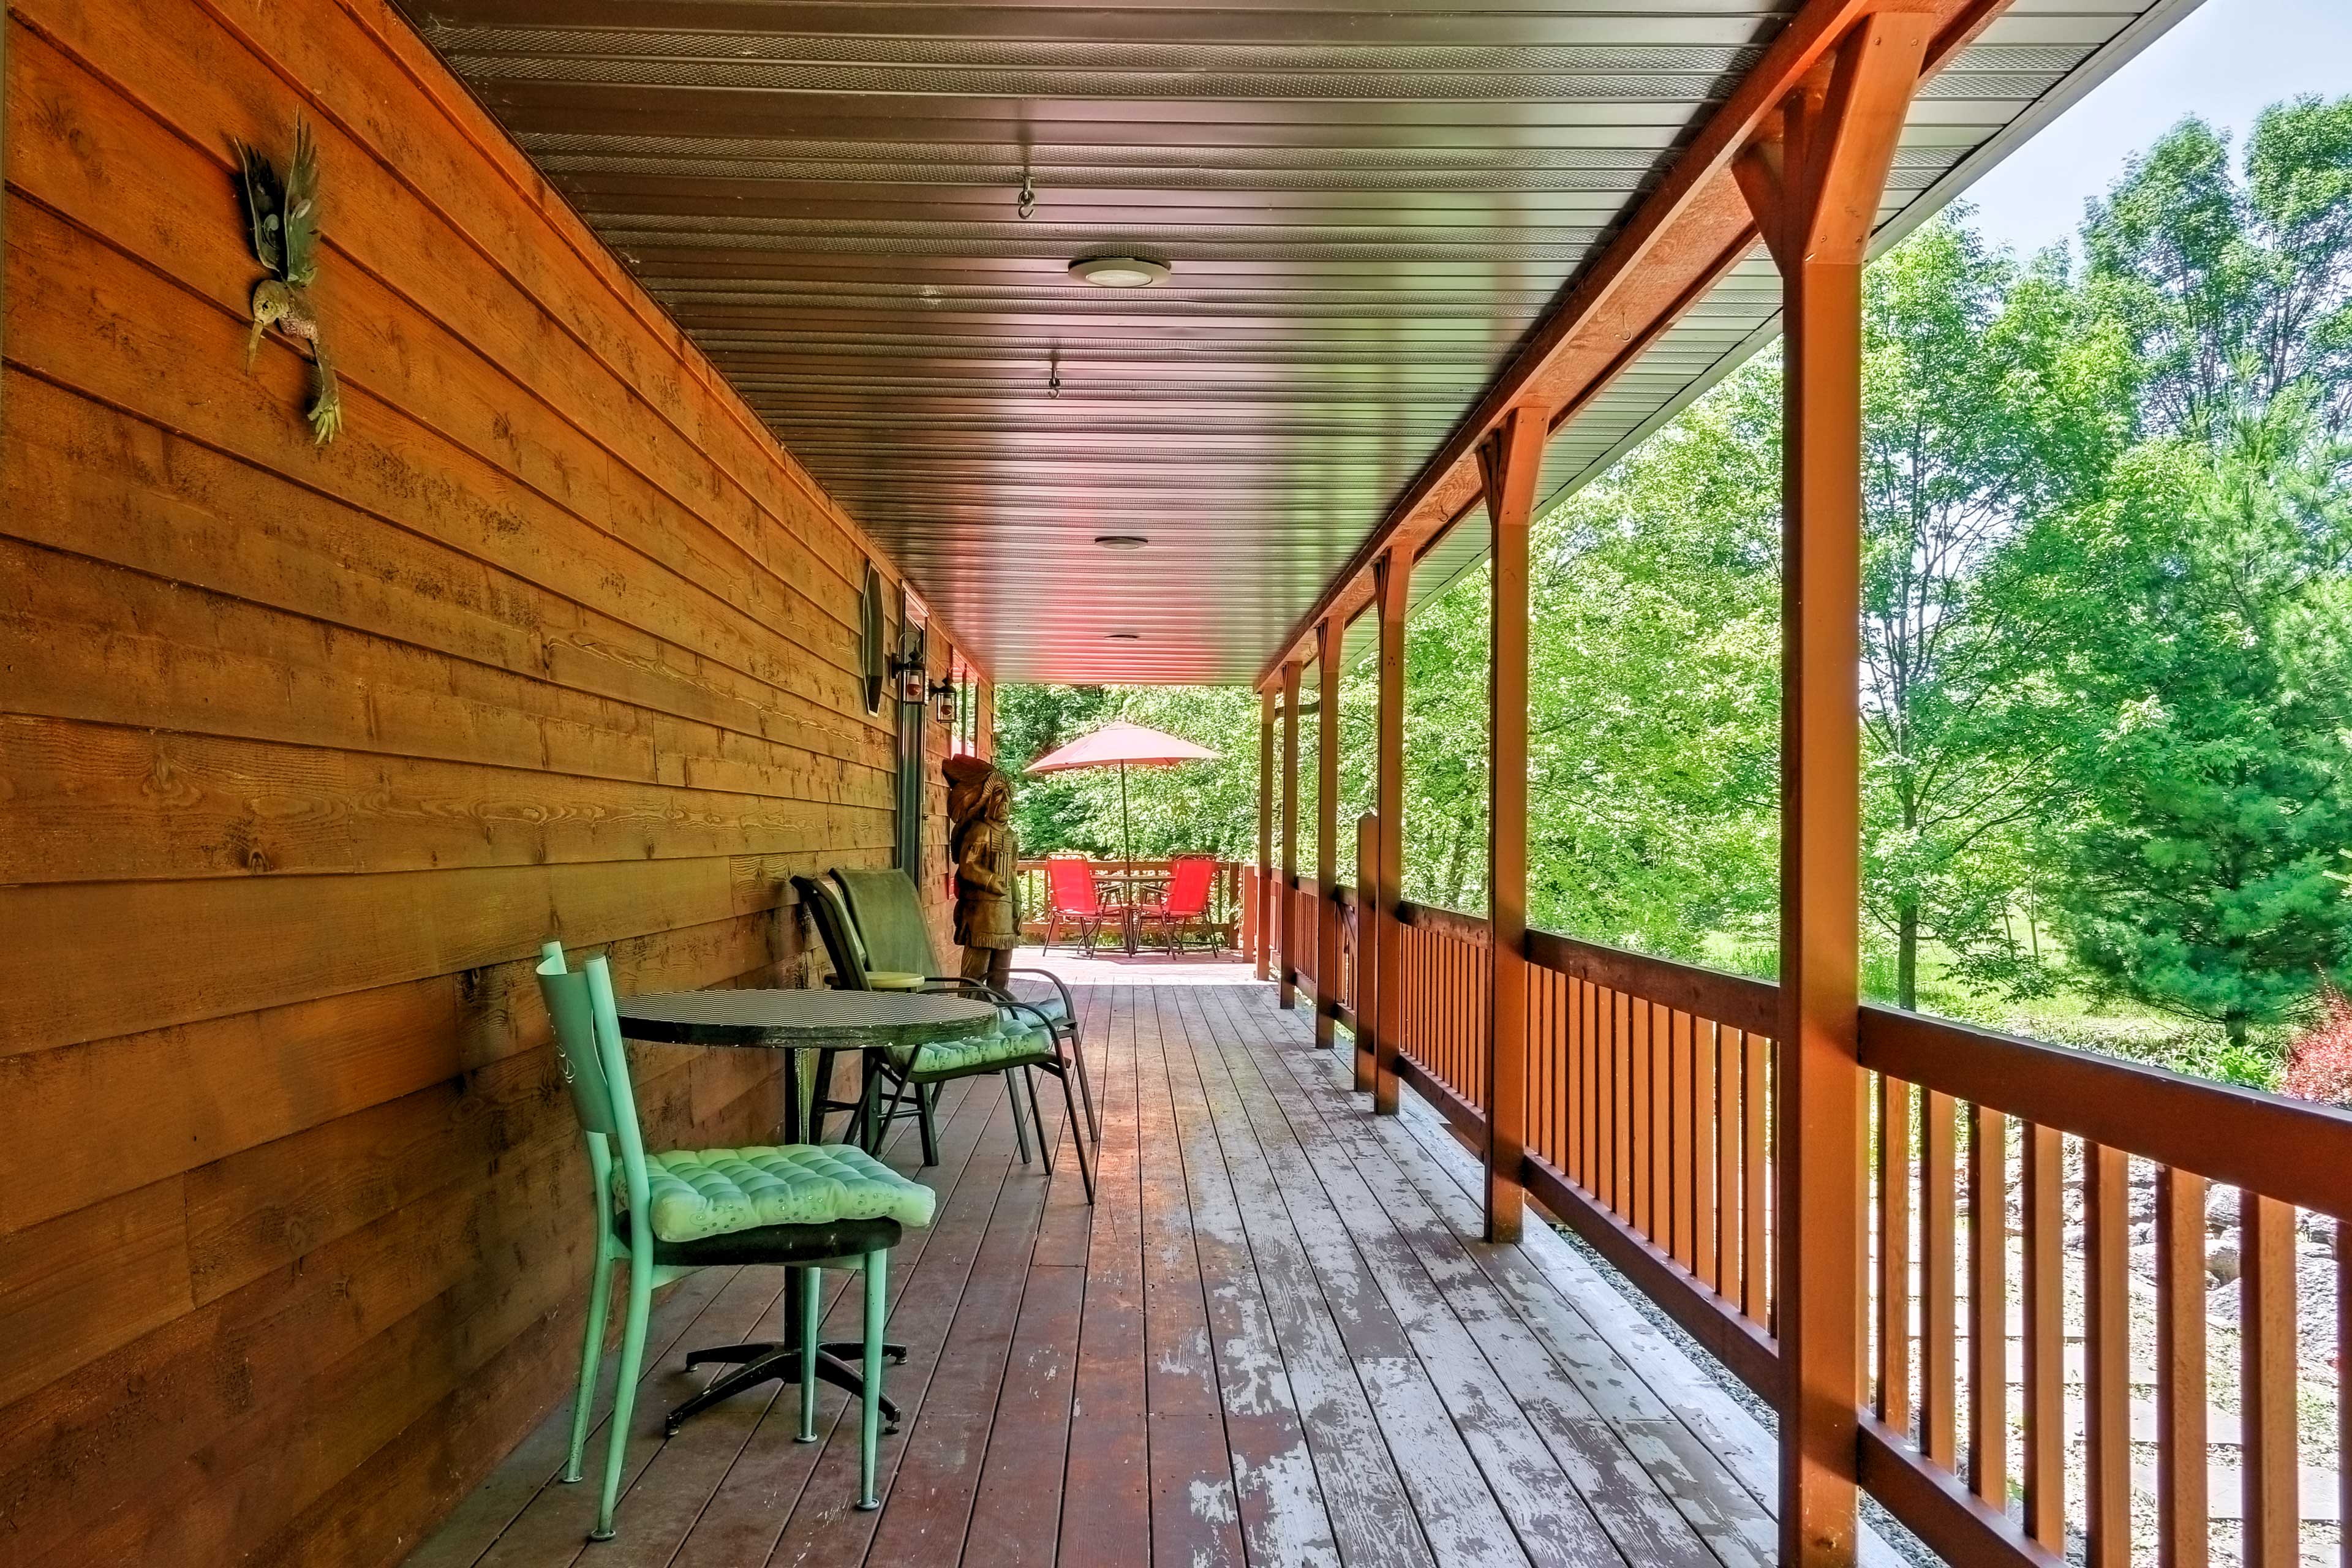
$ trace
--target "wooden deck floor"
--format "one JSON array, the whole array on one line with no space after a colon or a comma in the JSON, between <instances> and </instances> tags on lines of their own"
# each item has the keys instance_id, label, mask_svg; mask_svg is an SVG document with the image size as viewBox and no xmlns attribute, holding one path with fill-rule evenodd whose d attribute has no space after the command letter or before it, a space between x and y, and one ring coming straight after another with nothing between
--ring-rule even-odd
<instances>
[{"instance_id":1,"label":"wooden deck floor","mask_svg":"<svg viewBox=\"0 0 2352 1568\"><path fill-rule=\"evenodd\" d=\"M818 1445L793 1442L793 1401L748 1395L660 1441L661 1415L699 1384L681 1367L686 1346L780 1333L781 1273L711 1271L689 1279L657 1310L615 1544L583 1547L593 1487L552 1485L569 1416L559 1409L410 1561L414 1568L891 1563L1657 1564L1741 1568L1770 1562L1772 1455L1766 1435L1571 1247L1538 1226L1520 1247L1477 1242L1476 1165L1409 1092L1403 1118L1377 1121L1344 1089L1346 1054L1313 1050L1306 1014L1276 1011L1270 985L1090 986L1081 994L1105 1104L1102 1202L1089 1214L1065 1150L1051 1184L1015 1159L1006 1101L995 1079L967 1080L946 1104L938 1220L898 1250L890 1333L911 1350L888 1384L908 1419L883 1446L884 1510L855 1512L856 1423L828 1389ZM828 1334L855 1331L840 1302Z\"/></svg>"}]
</instances>

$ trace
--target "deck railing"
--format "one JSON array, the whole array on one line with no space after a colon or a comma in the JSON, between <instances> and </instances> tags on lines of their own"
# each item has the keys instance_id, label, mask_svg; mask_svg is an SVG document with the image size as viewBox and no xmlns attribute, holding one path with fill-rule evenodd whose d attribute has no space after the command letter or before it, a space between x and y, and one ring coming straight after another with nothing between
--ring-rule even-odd
<instances>
[{"instance_id":1,"label":"deck railing","mask_svg":"<svg viewBox=\"0 0 2352 1568\"><path fill-rule=\"evenodd\" d=\"M1355 887L1343 883L1335 885L1333 898L1339 913L1339 973L1332 991L1339 1000L1339 1022L1352 1029L1355 1026L1357 927L1357 899ZM1314 994L1319 968L1319 951L1314 936L1322 902L1320 885L1312 878L1300 876L1292 889L1297 931L1304 934L1291 972L1303 994Z\"/></svg>"},{"instance_id":2,"label":"deck railing","mask_svg":"<svg viewBox=\"0 0 2352 1568\"><path fill-rule=\"evenodd\" d=\"M1857 1461L1864 1488L1949 1562L2057 1566L2074 1546L2092 1568L2207 1562L2214 1510L2247 1521L2235 1556L2252 1568L2295 1564L2305 1509L2352 1520L2352 1399L2316 1413L2300 1404L2299 1320L2333 1312L2332 1353L2339 1372L2352 1372L2352 1113L1873 1005L1860 1018L1873 1168L1868 1181L1868 1362ZM1521 1177L1530 1195L1580 1233L1768 1401L1782 1398L1772 1287L1776 985L1536 931L1528 933L1529 1131ZM1483 1147L1490 942L1483 919L1402 902L1398 1073ZM2332 1446L2334 1508L2304 1496ZM2352 1533L2339 1525L2334 1560L2352 1565ZM2214 1494L2214 1465L2237 1496Z\"/></svg>"}]
</instances>

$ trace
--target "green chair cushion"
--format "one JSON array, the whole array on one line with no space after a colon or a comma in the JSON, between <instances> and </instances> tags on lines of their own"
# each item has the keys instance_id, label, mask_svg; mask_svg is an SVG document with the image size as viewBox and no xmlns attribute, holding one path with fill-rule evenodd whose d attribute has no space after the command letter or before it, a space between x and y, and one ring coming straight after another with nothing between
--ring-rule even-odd
<instances>
[{"instance_id":1,"label":"green chair cushion","mask_svg":"<svg viewBox=\"0 0 2352 1568\"><path fill-rule=\"evenodd\" d=\"M866 977L869 989L877 991L913 991L921 989L927 984L928 976L911 972L869 971Z\"/></svg>"},{"instance_id":2,"label":"green chair cushion","mask_svg":"<svg viewBox=\"0 0 2352 1568\"><path fill-rule=\"evenodd\" d=\"M1021 1011L1008 1015L1009 1025L1014 1020L1034 1026L1035 1016L1028 1010L1034 1009L1056 1026L1068 1022L1068 1010L1060 993L1056 990L1034 995L1013 992L1015 999L1024 1005Z\"/></svg>"},{"instance_id":3,"label":"green chair cushion","mask_svg":"<svg viewBox=\"0 0 2352 1568\"><path fill-rule=\"evenodd\" d=\"M928 1077L961 1076L1052 1059L1055 1053L1050 1038L1043 1029L1002 1029L989 1034L927 1044L909 1051L895 1050L889 1053L894 1067L903 1075Z\"/></svg>"},{"instance_id":4,"label":"green chair cushion","mask_svg":"<svg viewBox=\"0 0 2352 1568\"><path fill-rule=\"evenodd\" d=\"M655 1236L665 1242L682 1242L772 1226L887 1218L913 1227L929 1225L937 1199L932 1189L901 1175L851 1144L799 1145L669 1152L647 1154L649 1222Z\"/></svg>"}]
</instances>

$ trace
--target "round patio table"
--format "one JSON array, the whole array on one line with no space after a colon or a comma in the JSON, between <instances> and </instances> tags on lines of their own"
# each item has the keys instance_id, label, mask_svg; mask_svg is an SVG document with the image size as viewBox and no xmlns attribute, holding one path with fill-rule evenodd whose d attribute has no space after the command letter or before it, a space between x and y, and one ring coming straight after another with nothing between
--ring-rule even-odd
<instances>
[{"instance_id":1,"label":"round patio table","mask_svg":"<svg viewBox=\"0 0 2352 1568\"><path fill-rule=\"evenodd\" d=\"M1115 885L1119 890L1119 902L1115 906L1121 910L1123 946L1128 956L1137 956L1139 945L1139 927L1135 916L1135 907L1147 892L1164 892L1171 876L1171 872L1102 868L1094 872L1098 880Z\"/></svg>"},{"instance_id":2,"label":"round patio table","mask_svg":"<svg viewBox=\"0 0 2352 1568\"><path fill-rule=\"evenodd\" d=\"M997 1009L988 1003L941 994L797 989L736 989L652 994L619 1000L618 1019L625 1038L657 1043L782 1050L785 1068L785 1142L806 1142L809 1109L802 1082L802 1052L817 1051L828 1065L834 1052L910 1047L979 1034L997 1026ZM739 1393L771 1381L798 1383L805 1272L796 1267L786 1271L786 1340L711 1347L689 1352L687 1366L719 1363L736 1367L670 1413L665 1429L674 1436L688 1417ZM820 1342L815 1364L819 1379L863 1396L863 1375L850 1362L863 1360L863 1341ZM897 1430L898 1407L886 1397L880 1406L891 1430ZM906 1361L905 1346L887 1343L883 1352L896 1363Z\"/></svg>"}]
</instances>

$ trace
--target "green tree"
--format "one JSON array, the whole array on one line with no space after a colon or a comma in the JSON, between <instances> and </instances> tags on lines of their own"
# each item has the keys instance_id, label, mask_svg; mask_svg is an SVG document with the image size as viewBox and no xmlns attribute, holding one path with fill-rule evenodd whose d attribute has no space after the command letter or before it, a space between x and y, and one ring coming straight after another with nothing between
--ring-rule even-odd
<instances>
[{"instance_id":1,"label":"green tree","mask_svg":"<svg viewBox=\"0 0 2352 1568\"><path fill-rule=\"evenodd\" d=\"M1095 807L1076 774L1025 777L1024 772L1030 763L1114 717L1116 699L1109 688L1007 684L997 688L994 698L994 758L1016 782L1013 826L1024 855L1062 847L1103 849L1093 821Z\"/></svg>"},{"instance_id":2,"label":"green tree","mask_svg":"<svg viewBox=\"0 0 2352 1568\"><path fill-rule=\"evenodd\" d=\"M1767 361L1742 369L1538 526L1531 542L1536 616L1530 648L1530 916L1538 925L1672 955L1697 956L1711 932L1751 933L1771 910L1776 861L1779 467L1777 366Z\"/></svg>"},{"instance_id":3,"label":"green tree","mask_svg":"<svg viewBox=\"0 0 2352 1568\"><path fill-rule=\"evenodd\" d=\"M2352 96L2327 101L2310 97L2272 106L2260 116L2249 138L2242 171L2232 167L2227 139L2200 119L2186 119L2131 163L2105 199L2092 204L2083 230L2092 280L2105 305L2127 325L2149 370L2147 408L2156 428L2208 440L2220 438L2232 421L2300 384L2324 432L2341 435L2352 418Z\"/></svg>"},{"instance_id":4,"label":"green tree","mask_svg":"<svg viewBox=\"0 0 2352 1568\"><path fill-rule=\"evenodd\" d=\"M2020 958L2003 918L2020 886L2014 830L2041 810L2052 786L2046 764L2053 742L2045 685L2031 679L2044 626L2020 605L1986 591L1987 570L2011 539L2037 516L2095 493L2134 431L2136 364L2122 333L2095 319L2055 254L2022 271L1963 226L1964 210L1927 225L1870 269L1865 294L1864 665L1865 910L1895 944L1896 1004L1916 1007L1921 940L1931 935L1979 969L2015 977Z\"/></svg>"},{"instance_id":5,"label":"green tree","mask_svg":"<svg viewBox=\"0 0 2352 1568\"><path fill-rule=\"evenodd\" d=\"M2345 983L2352 907L2329 872L2352 847L2352 506L2346 448L2323 438L2305 402L2284 395L2266 411L2232 424L2217 452L2186 441L2152 443L2123 467L2108 497L2040 531L2020 554L2021 590L2048 593L2070 636L2052 671L2081 721L2063 761L2074 804L2044 834L2057 922L2081 968L2103 989L2171 1013L2220 1024L2232 1047L2244 1047L2250 1028L2293 1019L2323 983Z\"/></svg>"}]
</instances>

